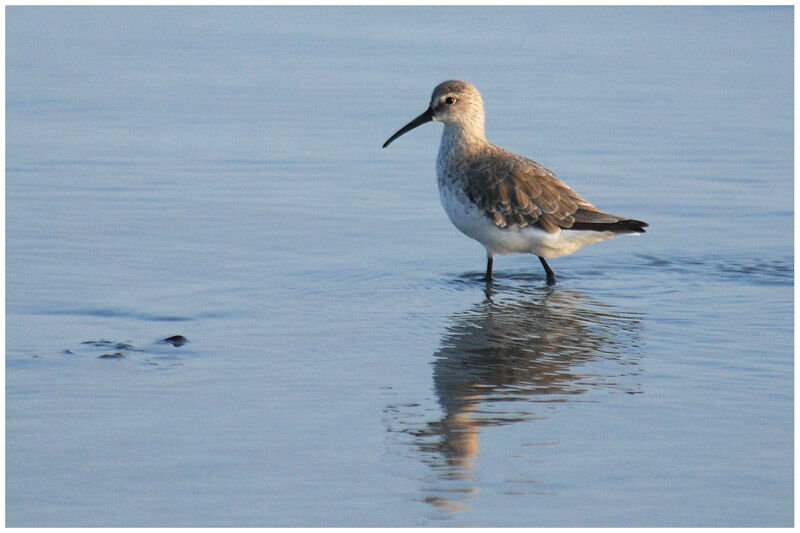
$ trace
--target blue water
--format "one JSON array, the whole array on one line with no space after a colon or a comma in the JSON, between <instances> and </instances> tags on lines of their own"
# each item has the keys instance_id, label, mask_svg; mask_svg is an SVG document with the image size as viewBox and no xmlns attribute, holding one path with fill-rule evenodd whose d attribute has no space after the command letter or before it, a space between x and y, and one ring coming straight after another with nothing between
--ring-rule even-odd
<instances>
[{"instance_id":1,"label":"blue water","mask_svg":"<svg viewBox=\"0 0 800 533\"><path fill-rule=\"evenodd\" d=\"M411 7L96 8L6 7L6 521L9 526L791 526L793 522L793 8ZM423 126L381 150L387 137L426 108L432 87L449 77L472 81L484 95L489 140L545 165L600 208L651 223L643 237L614 239L550 262L560 282L548 288L536 257L500 257L495 262L496 282L489 288L481 280L485 252L451 226L440 206L433 174L440 124ZM189 340L180 348L160 341L176 334Z\"/></svg>"}]
</instances>

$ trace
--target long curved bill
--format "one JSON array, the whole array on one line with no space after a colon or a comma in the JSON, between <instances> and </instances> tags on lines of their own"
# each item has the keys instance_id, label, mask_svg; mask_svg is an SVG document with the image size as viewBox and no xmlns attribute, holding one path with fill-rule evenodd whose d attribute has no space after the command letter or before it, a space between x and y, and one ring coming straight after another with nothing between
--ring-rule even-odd
<instances>
[{"instance_id":1,"label":"long curved bill","mask_svg":"<svg viewBox=\"0 0 800 533\"><path fill-rule=\"evenodd\" d=\"M419 126L433 120L433 113L431 108L429 107L426 111L414 119L394 134L383 144L383 148L385 148L398 137Z\"/></svg>"}]
</instances>

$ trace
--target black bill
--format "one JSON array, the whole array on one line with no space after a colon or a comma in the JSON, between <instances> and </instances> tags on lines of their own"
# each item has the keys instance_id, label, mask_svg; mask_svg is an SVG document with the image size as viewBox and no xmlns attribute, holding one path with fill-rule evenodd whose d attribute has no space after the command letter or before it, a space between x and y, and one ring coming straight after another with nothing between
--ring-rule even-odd
<instances>
[{"instance_id":1,"label":"black bill","mask_svg":"<svg viewBox=\"0 0 800 533\"><path fill-rule=\"evenodd\" d=\"M431 108L429 107L426 111L414 119L394 134L383 144L383 148L386 148L392 141L409 131L423 124L433 120L433 113Z\"/></svg>"}]
</instances>

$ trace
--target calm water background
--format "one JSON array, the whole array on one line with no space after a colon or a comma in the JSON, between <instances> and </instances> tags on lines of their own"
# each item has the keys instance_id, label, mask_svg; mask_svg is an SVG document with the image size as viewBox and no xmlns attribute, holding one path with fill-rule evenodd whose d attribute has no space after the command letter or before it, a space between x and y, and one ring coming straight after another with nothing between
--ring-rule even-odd
<instances>
[{"instance_id":1,"label":"calm water background","mask_svg":"<svg viewBox=\"0 0 800 533\"><path fill-rule=\"evenodd\" d=\"M793 18L792 8L8 8L6 12L6 518L9 526L162 526L223 525L790 526L793 522ZM383 140L426 108L432 86L449 77L470 80L484 93L489 140L542 162L602 209L649 221L647 235L605 242L552 262L560 283L547 289L536 257L502 257L496 261L497 282L488 290L481 280L484 250L451 227L439 204L433 172L441 125L421 127L382 151ZM189 339L181 348L157 342L173 334Z\"/></svg>"}]
</instances>

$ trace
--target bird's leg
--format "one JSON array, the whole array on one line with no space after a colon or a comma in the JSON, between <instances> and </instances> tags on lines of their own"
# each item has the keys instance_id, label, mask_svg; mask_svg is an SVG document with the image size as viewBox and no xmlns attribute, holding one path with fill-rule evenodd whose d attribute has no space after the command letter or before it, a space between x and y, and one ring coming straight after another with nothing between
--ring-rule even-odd
<instances>
[{"instance_id":1,"label":"bird's leg","mask_svg":"<svg viewBox=\"0 0 800 533\"><path fill-rule=\"evenodd\" d=\"M493 275L493 258L491 255L487 255L487 266L486 270L485 281L490 282L492 281Z\"/></svg>"},{"instance_id":2,"label":"bird's leg","mask_svg":"<svg viewBox=\"0 0 800 533\"><path fill-rule=\"evenodd\" d=\"M547 285L554 285L556 282L555 275L553 271L548 264L544 258L540 256L538 256L541 262L541 263L545 270L547 277Z\"/></svg>"}]
</instances>

